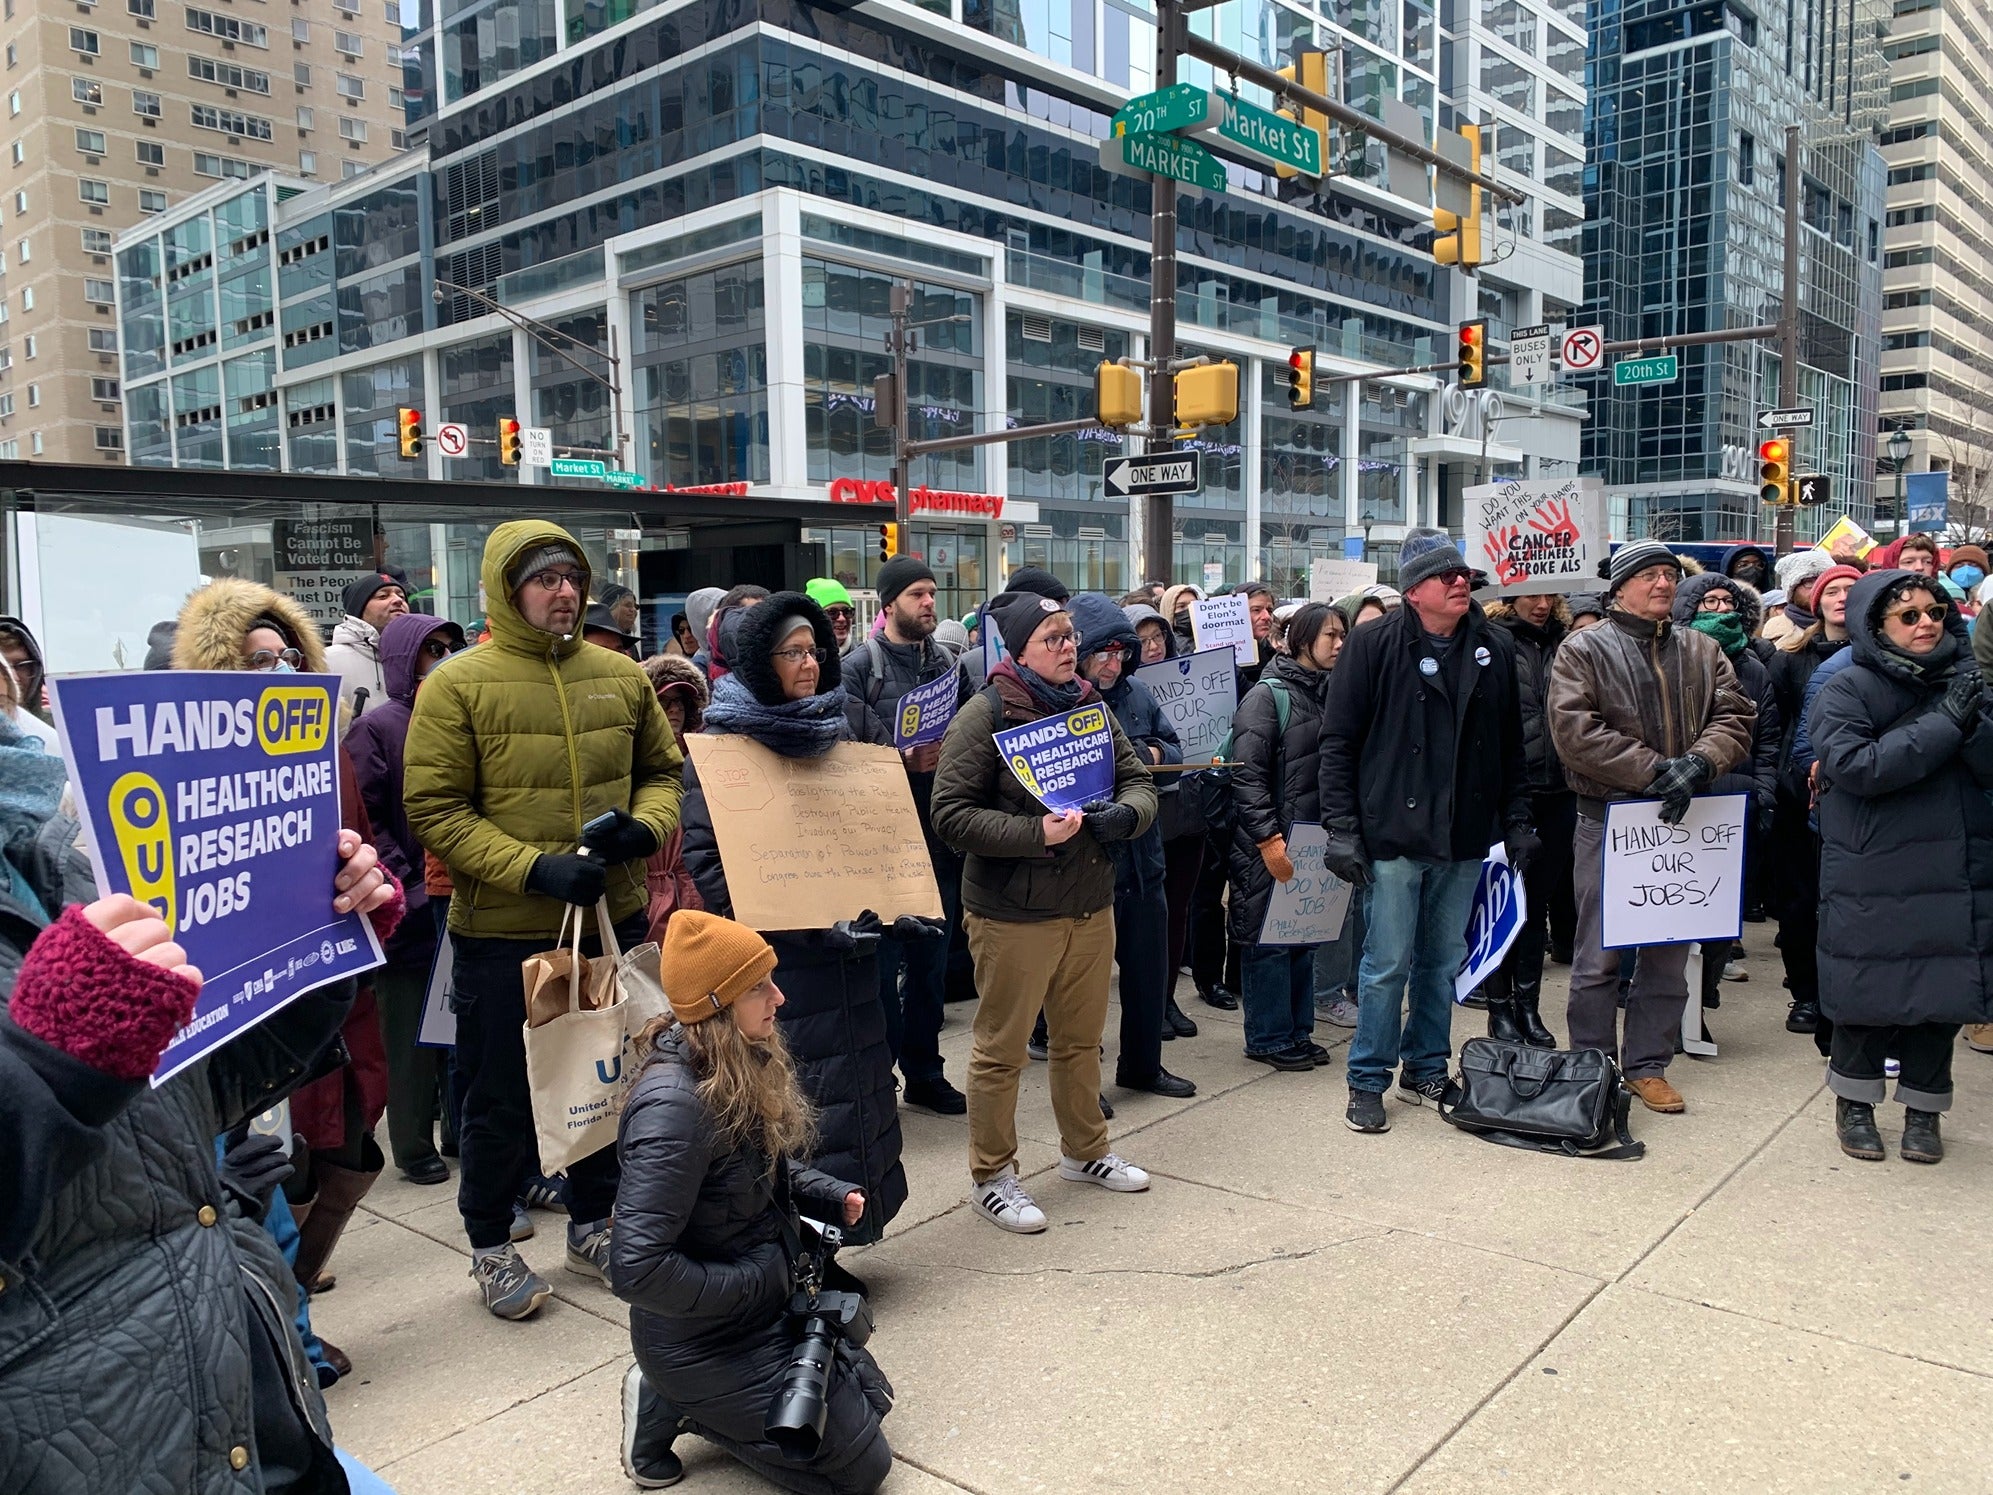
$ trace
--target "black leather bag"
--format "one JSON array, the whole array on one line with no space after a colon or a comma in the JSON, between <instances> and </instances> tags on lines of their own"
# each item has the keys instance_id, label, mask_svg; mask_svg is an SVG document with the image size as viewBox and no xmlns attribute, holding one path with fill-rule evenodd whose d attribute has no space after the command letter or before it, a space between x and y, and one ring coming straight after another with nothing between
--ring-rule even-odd
<instances>
[{"instance_id":1,"label":"black leather bag","mask_svg":"<svg viewBox=\"0 0 1993 1495\"><path fill-rule=\"evenodd\" d=\"M1459 1080L1450 1085L1438 1108L1447 1122L1502 1145L1602 1160L1626 1160L1644 1157L1644 1143L1632 1139L1627 1123L1633 1096L1613 1059L1598 1049L1546 1050L1479 1036L1461 1046Z\"/></svg>"}]
</instances>

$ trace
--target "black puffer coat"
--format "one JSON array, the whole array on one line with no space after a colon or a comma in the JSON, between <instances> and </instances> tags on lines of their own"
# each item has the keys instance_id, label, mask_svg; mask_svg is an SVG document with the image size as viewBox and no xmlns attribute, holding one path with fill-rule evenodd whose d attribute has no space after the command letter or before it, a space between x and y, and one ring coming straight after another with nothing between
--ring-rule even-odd
<instances>
[{"instance_id":1,"label":"black puffer coat","mask_svg":"<svg viewBox=\"0 0 1993 1495\"><path fill-rule=\"evenodd\" d=\"M702 1428L742 1445L771 1463L781 1463L781 1452L764 1440L764 1422L776 1384L794 1355L797 1337L786 1311L793 1284L787 1237L796 1230L797 1211L833 1224L841 1219L843 1197L858 1185L794 1162L723 1144L698 1091L681 1029L672 1028L638 1078L620 1121L618 1149L621 1170L609 1267L612 1290L631 1306L632 1339L638 1360L659 1395ZM824 1476L868 1458L883 1435L864 1388L879 1375L868 1353L843 1349L829 1385L827 1418L820 1455L806 1468Z\"/></svg>"},{"instance_id":2,"label":"black puffer coat","mask_svg":"<svg viewBox=\"0 0 1993 1495\"><path fill-rule=\"evenodd\" d=\"M1488 622L1506 631L1512 642L1521 719L1523 753L1528 787L1534 793L1569 792L1561 764L1549 733L1545 711L1552 665L1558 648L1569 630L1569 609L1561 597L1542 628L1523 621L1507 601L1497 601L1486 608Z\"/></svg>"},{"instance_id":3,"label":"black puffer coat","mask_svg":"<svg viewBox=\"0 0 1993 1495\"><path fill-rule=\"evenodd\" d=\"M1784 741L1784 721L1771 671L1755 648L1763 611L1761 594L1748 584L1720 574L1706 572L1685 578L1676 592L1671 619L1682 628L1692 628L1703 597L1717 588L1729 592L1737 616L1741 619L1747 642L1737 654L1726 654L1737 676L1738 687L1756 708L1749 756L1709 785L1707 793L1750 795L1753 816L1761 829L1769 829L1776 801L1778 776ZM1735 550L1757 549L1741 546Z\"/></svg>"},{"instance_id":4,"label":"black puffer coat","mask_svg":"<svg viewBox=\"0 0 1993 1495\"><path fill-rule=\"evenodd\" d=\"M1318 758L1324 708L1330 673L1306 670L1287 655L1277 655L1238 707L1233 724L1233 788L1234 822L1228 850L1231 936L1237 944L1256 945L1270 900L1273 880L1257 848L1259 843L1275 835L1289 836L1296 821L1320 822ZM1282 732L1271 682L1277 680L1287 689L1290 719Z\"/></svg>"},{"instance_id":5,"label":"black puffer coat","mask_svg":"<svg viewBox=\"0 0 1993 1495\"><path fill-rule=\"evenodd\" d=\"M353 1005L349 980L312 992L158 1088L100 1074L0 1016L0 1236L0 1264L0 1490L10 1495L91 1495L140 1490L190 1495L250 1495L265 1488L256 1458L256 1381L273 1378L305 1435L312 1467L291 1488L302 1495L345 1491L320 1393L293 1325L295 1284L269 1233L235 1207L216 1175L215 1136L274 1105L310 1075ZM24 873L45 903L84 902L97 896L87 868L73 848L77 822L61 817L44 826ZM43 909L0 897L0 1008L11 993L26 948L49 921Z\"/></svg>"},{"instance_id":6,"label":"black puffer coat","mask_svg":"<svg viewBox=\"0 0 1993 1495\"><path fill-rule=\"evenodd\" d=\"M1883 591L1909 573L1886 571L1865 576L1850 593L1847 615L1855 662L1827 681L1813 704L1808 725L1820 764L1821 899L1819 915L1820 1006L1832 1021L1867 1026L1932 1022L1983 1023L1993 1018L1993 731L1985 707L1968 735L1935 708L1945 689L1944 678L1928 683L1902 656L1882 647L1880 626L1870 615ZM1952 669L1975 670L1964 621L1953 604L1948 629L1958 648Z\"/></svg>"}]
</instances>

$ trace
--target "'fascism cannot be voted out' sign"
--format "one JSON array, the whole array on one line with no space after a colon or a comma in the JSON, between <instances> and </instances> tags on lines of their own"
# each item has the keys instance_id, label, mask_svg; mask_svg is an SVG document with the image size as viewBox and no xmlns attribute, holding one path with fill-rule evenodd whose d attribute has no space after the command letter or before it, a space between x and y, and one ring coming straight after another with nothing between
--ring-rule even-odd
<instances>
[{"instance_id":1,"label":"'fascism cannot be voted out' sign","mask_svg":"<svg viewBox=\"0 0 1993 1495\"><path fill-rule=\"evenodd\" d=\"M1608 804L1602 842L1602 947L1607 948L1738 938L1741 934L1742 886L1747 795L1697 796L1680 824L1670 826L1659 820L1660 800L1618 801Z\"/></svg>"}]
</instances>

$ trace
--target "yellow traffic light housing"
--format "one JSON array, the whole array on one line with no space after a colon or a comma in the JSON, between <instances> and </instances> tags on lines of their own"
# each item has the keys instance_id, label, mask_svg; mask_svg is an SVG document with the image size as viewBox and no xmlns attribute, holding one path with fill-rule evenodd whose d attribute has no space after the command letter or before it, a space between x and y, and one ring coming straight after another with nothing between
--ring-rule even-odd
<instances>
[{"instance_id":1,"label":"yellow traffic light housing","mask_svg":"<svg viewBox=\"0 0 1993 1495\"><path fill-rule=\"evenodd\" d=\"M1484 386L1486 381L1486 365L1487 325L1485 318L1461 324L1458 329L1458 382L1462 388L1476 388Z\"/></svg>"},{"instance_id":2,"label":"yellow traffic light housing","mask_svg":"<svg viewBox=\"0 0 1993 1495\"><path fill-rule=\"evenodd\" d=\"M882 563L890 560L899 554L901 545L900 526L896 523L885 523L878 526L878 558Z\"/></svg>"},{"instance_id":3,"label":"yellow traffic light housing","mask_svg":"<svg viewBox=\"0 0 1993 1495\"><path fill-rule=\"evenodd\" d=\"M1102 425L1117 429L1139 424L1143 418L1141 377L1136 370L1110 361L1102 361L1096 369L1096 417Z\"/></svg>"},{"instance_id":4,"label":"yellow traffic light housing","mask_svg":"<svg viewBox=\"0 0 1993 1495\"><path fill-rule=\"evenodd\" d=\"M1288 401L1291 409L1299 410L1310 409L1313 405L1313 378L1316 350L1312 347L1299 347L1290 351L1289 366Z\"/></svg>"},{"instance_id":5,"label":"yellow traffic light housing","mask_svg":"<svg viewBox=\"0 0 1993 1495\"><path fill-rule=\"evenodd\" d=\"M1226 426L1237 420L1239 372L1237 364L1227 362L1218 362L1185 369L1174 375L1175 421L1181 427Z\"/></svg>"},{"instance_id":6,"label":"yellow traffic light housing","mask_svg":"<svg viewBox=\"0 0 1993 1495\"><path fill-rule=\"evenodd\" d=\"M1477 184L1471 184L1469 190L1469 211L1464 217L1436 207L1432 216L1437 236L1433 245L1433 257L1437 263L1471 270L1483 263L1482 227L1483 189ZM1460 133L1467 141L1470 149L1472 170L1478 174L1483 170L1483 127L1469 124L1461 126Z\"/></svg>"},{"instance_id":7,"label":"yellow traffic light housing","mask_svg":"<svg viewBox=\"0 0 1993 1495\"><path fill-rule=\"evenodd\" d=\"M506 416L498 421L498 439L500 460L505 465L518 465L521 460L522 432L520 421Z\"/></svg>"},{"instance_id":8,"label":"yellow traffic light housing","mask_svg":"<svg viewBox=\"0 0 1993 1495\"><path fill-rule=\"evenodd\" d=\"M1782 437L1772 437L1760 442L1758 448L1761 481L1760 498L1765 505L1791 506L1796 502L1792 490L1791 464L1792 448L1789 440Z\"/></svg>"},{"instance_id":9,"label":"yellow traffic light housing","mask_svg":"<svg viewBox=\"0 0 1993 1495\"><path fill-rule=\"evenodd\" d=\"M422 454L422 436L421 415L418 410L408 407L399 407L397 411L397 422L400 455L406 459L419 459Z\"/></svg>"},{"instance_id":10,"label":"yellow traffic light housing","mask_svg":"<svg viewBox=\"0 0 1993 1495\"><path fill-rule=\"evenodd\" d=\"M1326 52L1305 51L1297 54L1294 64L1279 70L1282 77L1318 94L1328 95L1328 60ZM1317 133L1321 142L1320 159L1324 163L1323 176L1328 176L1329 148L1329 118L1319 110L1287 104L1277 111L1298 122L1303 128ZM1283 179L1301 174L1295 168L1277 164L1274 171Z\"/></svg>"}]
</instances>

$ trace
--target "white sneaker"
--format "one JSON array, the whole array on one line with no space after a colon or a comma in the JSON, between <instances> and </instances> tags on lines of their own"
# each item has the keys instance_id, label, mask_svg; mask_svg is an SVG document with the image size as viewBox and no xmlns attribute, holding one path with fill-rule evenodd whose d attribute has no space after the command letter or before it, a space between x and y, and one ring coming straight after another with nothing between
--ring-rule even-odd
<instances>
[{"instance_id":1,"label":"white sneaker","mask_svg":"<svg viewBox=\"0 0 1993 1495\"><path fill-rule=\"evenodd\" d=\"M1047 1217L1023 1188L1014 1171L1007 1171L971 1188L969 1200L979 1213L1001 1229L1020 1234L1040 1233L1047 1229Z\"/></svg>"},{"instance_id":2,"label":"white sneaker","mask_svg":"<svg viewBox=\"0 0 1993 1495\"><path fill-rule=\"evenodd\" d=\"M1338 999L1328 1005L1321 1015L1330 1024L1342 1028L1353 1029L1358 1026L1358 1005L1346 999Z\"/></svg>"},{"instance_id":3,"label":"white sneaker","mask_svg":"<svg viewBox=\"0 0 1993 1495\"><path fill-rule=\"evenodd\" d=\"M1735 982L1747 982L1749 978L1748 971L1742 959L1732 959L1726 963L1721 973L1721 980Z\"/></svg>"},{"instance_id":4,"label":"white sneaker","mask_svg":"<svg viewBox=\"0 0 1993 1495\"><path fill-rule=\"evenodd\" d=\"M1059 1177L1070 1181L1091 1182L1115 1192L1140 1192L1149 1189L1150 1181L1147 1172L1121 1159L1116 1153L1110 1152L1097 1159L1089 1161L1078 1161L1062 1155L1058 1167Z\"/></svg>"}]
</instances>

